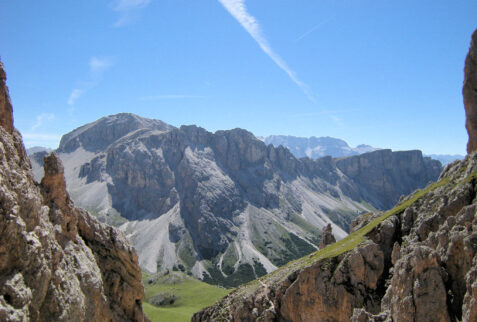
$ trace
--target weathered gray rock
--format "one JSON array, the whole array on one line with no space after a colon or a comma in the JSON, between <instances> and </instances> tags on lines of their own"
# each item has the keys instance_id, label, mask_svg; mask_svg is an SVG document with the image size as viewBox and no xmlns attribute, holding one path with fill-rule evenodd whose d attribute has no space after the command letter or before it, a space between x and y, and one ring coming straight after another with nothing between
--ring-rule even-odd
<instances>
[{"instance_id":1,"label":"weathered gray rock","mask_svg":"<svg viewBox=\"0 0 477 322\"><path fill-rule=\"evenodd\" d=\"M420 187L438 176L438 171L427 171L427 163L418 152L412 152L407 162L407 154L384 152L406 173L401 177L406 178L409 168L413 169L414 181L402 181L401 190L395 189L377 197L371 196L367 181L362 185L358 178L349 178L336 164L346 162L327 157L316 160L295 158L288 149L265 144L247 131L240 129L211 133L197 126L183 126L175 128L160 121L146 119L132 114L116 114L81 127L64 136L56 153L64 160L68 189L76 203L95 212L103 220L120 226L135 243L143 268L152 272L181 266L198 277L231 286L245 281L235 279L235 275L255 277L317 249L321 229L332 223L334 237L339 239L345 236L352 218L371 209L363 200L379 208L390 203L391 198L397 199L404 191L402 185L410 184L409 190ZM370 153L368 165L377 169L390 165ZM400 169L393 173L383 173L384 179L392 182L392 175L398 176ZM39 165L38 156L34 153L31 164ZM420 171L428 173L421 176L415 174ZM249 270L247 274L240 273L242 269Z\"/></svg>"},{"instance_id":2,"label":"weathered gray rock","mask_svg":"<svg viewBox=\"0 0 477 322\"><path fill-rule=\"evenodd\" d=\"M447 305L447 291L445 285L446 274L443 268L438 255L434 250L425 246L413 246L412 249L408 249L409 253L401 258L394 267L394 275L392 281L391 287L389 288L391 304L390 310L393 320L400 321L450 321L450 317L449 313L450 309Z\"/></svg>"},{"instance_id":3,"label":"weathered gray rock","mask_svg":"<svg viewBox=\"0 0 477 322\"><path fill-rule=\"evenodd\" d=\"M40 185L35 183L30 165L19 132L13 128L11 123L2 122L10 118L1 118L0 131L0 321L143 321L145 317L141 305L145 294L141 282L141 273L134 250L120 233L113 228L99 223L86 212L75 207L66 191L62 165L58 157L53 154L45 159L45 177ZM0 86L0 92L7 93L3 82ZM3 68L0 75L4 79Z\"/></svg>"},{"instance_id":4,"label":"weathered gray rock","mask_svg":"<svg viewBox=\"0 0 477 322\"><path fill-rule=\"evenodd\" d=\"M336 160L336 166L345 174L357 183L360 190L360 195L365 197L366 200L370 200L373 205L379 209L388 209L394 206L402 195L407 195L416 189L416 187L421 187L431 181L434 181L439 175L442 169L440 162L427 157L423 157L421 151L403 151L393 152L390 150L384 149L376 151L340 159Z\"/></svg>"},{"instance_id":5,"label":"weathered gray rock","mask_svg":"<svg viewBox=\"0 0 477 322\"><path fill-rule=\"evenodd\" d=\"M282 273L263 279L262 287L247 286L239 289L211 307L194 315L193 321L211 321L227 315L231 321L248 321L272 316L272 320L299 321L474 321L477 313L477 203L475 196L477 185L477 154L471 154L463 161L454 163L446 169L441 177L442 185L433 189L401 211L383 221L366 235L366 241L354 249L331 259L322 260L287 274ZM358 225L365 225L373 220L373 216L366 215L363 220L358 220ZM408 202L412 196L402 198L402 202Z\"/></svg>"},{"instance_id":6,"label":"weathered gray rock","mask_svg":"<svg viewBox=\"0 0 477 322\"><path fill-rule=\"evenodd\" d=\"M326 226L325 226L323 230L322 231L322 235L319 247L321 249L327 246L336 242L336 240L332 233L332 228L330 224Z\"/></svg>"}]
</instances>

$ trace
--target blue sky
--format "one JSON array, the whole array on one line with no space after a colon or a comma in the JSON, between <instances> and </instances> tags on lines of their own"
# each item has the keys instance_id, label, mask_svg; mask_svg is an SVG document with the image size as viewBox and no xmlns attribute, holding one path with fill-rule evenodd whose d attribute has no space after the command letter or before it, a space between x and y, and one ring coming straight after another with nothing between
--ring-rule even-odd
<instances>
[{"instance_id":1,"label":"blue sky","mask_svg":"<svg viewBox=\"0 0 477 322\"><path fill-rule=\"evenodd\" d=\"M212 131L242 127L260 136L275 134L303 136L331 136L344 139L352 146L363 143L396 150L420 149L427 153L465 153L467 138L461 92L464 61L472 32L477 26L477 1L403 0L399 1L353 0L151 0L88 1L66 0L21 1L0 0L0 54L7 70L16 126L22 133L27 146L40 145L56 147L61 135L83 124L113 113L130 112L143 116L160 119L173 125L196 124Z\"/></svg>"}]
</instances>

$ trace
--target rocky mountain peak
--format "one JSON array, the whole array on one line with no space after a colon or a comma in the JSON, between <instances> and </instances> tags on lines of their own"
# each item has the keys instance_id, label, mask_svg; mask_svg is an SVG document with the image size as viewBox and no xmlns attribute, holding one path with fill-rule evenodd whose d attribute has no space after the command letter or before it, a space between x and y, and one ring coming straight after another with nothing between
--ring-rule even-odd
<instances>
[{"instance_id":1,"label":"rocky mountain peak","mask_svg":"<svg viewBox=\"0 0 477 322\"><path fill-rule=\"evenodd\" d=\"M48 156L44 157L44 176L41 182L42 191L46 201L47 199L53 208L51 219L56 223L60 224L63 234L67 235L70 239L75 240L77 232L76 225L77 227L77 219L74 213L67 210L67 205L71 202L68 194L66 190L66 184L64 174L64 169L61 161L55 153L52 153ZM57 215L54 209L56 207L64 211L62 213Z\"/></svg>"},{"instance_id":2,"label":"rocky mountain peak","mask_svg":"<svg viewBox=\"0 0 477 322\"><path fill-rule=\"evenodd\" d=\"M467 146L467 152L470 153L477 150L477 30L475 30L473 34L469 51L465 62L464 75L463 95L466 114L466 128L469 136L469 140Z\"/></svg>"},{"instance_id":3,"label":"rocky mountain peak","mask_svg":"<svg viewBox=\"0 0 477 322\"><path fill-rule=\"evenodd\" d=\"M142 129L165 132L169 131L176 128L168 124L159 120L155 120L141 117L131 113L121 113L104 117L94 122L82 126L63 136L59 144L58 152L71 152L81 147L87 151L94 152L105 150L111 144L125 136Z\"/></svg>"},{"instance_id":4,"label":"rocky mountain peak","mask_svg":"<svg viewBox=\"0 0 477 322\"><path fill-rule=\"evenodd\" d=\"M248 131L239 128L212 133L196 125L190 125L173 128L160 121L123 113L105 117L64 135L57 156L63 160L68 191L78 204L97 213L101 220L118 226L134 241L142 268L150 272L180 267L197 277L227 286L234 286L251 278L262 275L299 256L307 254L318 247L322 228L331 223L332 228L327 237L344 238L351 221L357 214L375 207L382 208L398 200L400 196L437 178L441 167L430 169L420 153L410 152L409 162L389 150L349 160L296 158L286 147L267 145ZM30 155L37 180L46 152ZM376 190L386 192L376 197L371 194ZM388 169L397 166L394 172ZM56 199L50 195L47 200Z\"/></svg>"},{"instance_id":5,"label":"rocky mountain peak","mask_svg":"<svg viewBox=\"0 0 477 322\"><path fill-rule=\"evenodd\" d=\"M6 79L7 79L3 64L0 60L0 124L8 133L12 134L14 129L13 124L13 112L9 94L8 88L6 84Z\"/></svg>"}]
</instances>

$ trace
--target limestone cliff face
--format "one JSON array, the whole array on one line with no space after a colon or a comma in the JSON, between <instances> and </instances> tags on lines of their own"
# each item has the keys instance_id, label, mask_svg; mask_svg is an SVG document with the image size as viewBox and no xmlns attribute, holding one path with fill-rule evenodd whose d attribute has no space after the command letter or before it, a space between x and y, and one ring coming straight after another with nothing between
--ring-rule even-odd
<instances>
[{"instance_id":1,"label":"limestone cliff face","mask_svg":"<svg viewBox=\"0 0 477 322\"><path fill-rule=\"evenodd\" d=\"M63 161L68 190L76 204L95 212L101 220L117 225L126 233L136 248L142 268L151 272L164 269L182 268L200 278L230 286L236 286L246 278L253 279L317 248L322 228L329 224L333 225L333 235L338 239L344 237L351 221L360 213L371 209L370 204L377 208L391 207L401 196L436 179L441 171L440 163L422 157L419 151L404 152L378 151L366 154L359 158L337 159L326 157L315 160L307 158L297 159L288 149L265 144L248 131L237 129L212 133L193 125L176 128L157 120L146 119L133 114L122 113L105 117L77 129L63 136L57 154ZM31 155L35 174L41 174L39 157L45 152Z\"/></svg>"},{"instance_id":2,"label":"limestone cliff face","mask_svg":"<svg viewBox=\"0 0 477 322\"><path fill-rule=\"evenodd\" d=\"M119 226L136 246L142 268L150 272L181 267L199 278L229 286L233 286L271 271L291 260L306 255L317 248L322 228L329 224L333 225L333 234L338 240L344 237L351 221L360 213L371 209L370 204L378 208L390 207L403 195L436 179L441 169L439 162L428 162L419 151L405 152L376 151L357 159L336 160L328 156L314 161L308 158L298 159L286 148L266 145L247 130L237 129L212 133L194 125L175 128L157 120L151 120L131 114L122 113L105 117L77 129L63 136L57 154L64 162L67 188L76 203L98 214L101 219ZM32 165L40 165L39 154L31 155ZM353 172L354 160L358 160L357 172ZM373 197L375 190L386 192Z\"/></svg>"},{"instance_id":3,"label":"limestone cliff face","mask_svg":"<svg viewBox=\"0 0 477 322\"><path fill-rule=\"evenodd\" d=\"M12 110L5 83L5 72L0 64L0 92L3 96L0 101L1 124L0 129L0 321L144 321L144 316L141 305L144 295L140 272L135 251L118 231L96 221L86 212L74 206L66 191L62 164L54 153L45 159L45 176L41 184L34 183L31 167L19 133L13 126Z\"/></svg>"},{"instance_id":4,"label":"limestone cliff face","mask_svg":"<svg viewBox=\"0 0 477 322\"><path fill-rule=\"evenodd\" d=\"M467 152L470 153L477 150L477 29L473 34L469 51L466 59L464 73L464 82L463 91L464 103L466 114L466 127L469 137L467 148Z\"/></svg>"},{"instance_id":5,"label":"limestone cliff face","mask_svg":"<svg viewBox=\"0 0 477 322\"><path fill-rule=\"evenodd\" d=\"M333 257L308 263L306 258L302 260L303 265L293 264L261 279L261 283L249 284L233 292L217 304L194 315L194 321L314 321L477 321L477 198L477 154L471 154L463 161L454 162L444 170L439 184L431 187L419 199L411 195L400 202L410 204L396 211L367 234L364 242L353 249ZM367 215L354 222L353 232L369 224L376 217Z\"/></svg>"},{"instance_id":6,"label":"limestone cliff face","mask_svg":"<svg viewBox=\"0 0 477 322\"><path fill-rule=\"evenodd\" d=\"M338 168L355 182L359 184L360 194L367 200L373 200L372 204L381 209L388 209L392 207L396 204L400 197L411 193L416 187L433 180L437 177L442 169L440 162L427 157L423 157L422 152L418 150L393 152L390 150L384 149L359 155L335 160Z\"/></svg>"}]
</instances>

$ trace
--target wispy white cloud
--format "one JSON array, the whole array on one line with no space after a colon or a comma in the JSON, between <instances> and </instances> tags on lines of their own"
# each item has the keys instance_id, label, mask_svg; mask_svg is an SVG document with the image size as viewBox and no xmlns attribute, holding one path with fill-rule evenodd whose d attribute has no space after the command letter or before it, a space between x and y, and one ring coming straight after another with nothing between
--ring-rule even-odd
<instances>
[{"instance_id":1,"label":"wispy white cloud","mask_svg":"<svg viewBox=\"0 0 477 322\"><path fill-rule=\"evenodd\" d=\"M134 21L138 14L140 10L146 7L152 0L114 0L111 4L112 9L117 12L119 16L117 21L112 25L115 27L121 27L126 25Z\"/></svg>"},{"instance_id":2,"label":"wispy white cloud","mask_svg":"<svg viewBox=\"0 0 477 322\"><path fill-rule=\"evenodd\" d=\"M145 101L161 100L174 99L179 99L202 98L206 98L203 96L194 95L178 94L170 94L166 95L162 95L146 96L140 98L140 100Z\"/></svg>"},{"instance_id":3,"label":"wispy white cloud","mask_svg":"<svg viewBox=\"0 0 477 322\"><path fill-rule=\"evenodd\" d=\"M66 103L70 106L69 112L71 113L74 109L72 107L75 103L85 92L98 85L102 77L104 72L113 65L113 61L111 58L97 57L91 57L89 61L89 68L90 80L87 82L82 82L80 86L77 87L72 90Z\"/></svg>"},{"instance_id":4,"label":"wispy white cloud","mask_svg":"<svg viewBox=\"0 0 477 322\"><path fill-rule=\"evenodd\" d=\"M245 4L245 0L218 0L225 8L241 25L252 37L264 52L271 58L274 63L286 73L289 77L305 94L312 102L316 102L312 92L308 85L299 79L296 74L286 63L271 47L268 41L263 34L262 30L257 20L251 15L249 13Z\"/></svg>"},{"instance_id":5,"label":"wispy white cloud","mask_svg":"<svg viewBox=\"0 0 477 322\"><path fill-rule=\"evenodd\" d=\"M308 36L310 34L316 30L321 26L325 24L331 20L334 19L335 16L334 15L317 24L310 29L308 30L300 36L295 40L297 42Z\"/></svg>"},{"instance_id":6,"label":"wispy white cloud","mask_svg":"<svg viewBox=\"0 0 477 322\"><path fill-rule=\"evenodd\" d=\"M93 77L97 77L101 76L103 72L111 66L112 66L113 62L110 58L106 58L92 57L90 60L89 64L90 68L90 71Z\"/></svg>"},{"instance_id":7,"label":"wispy white cloud","mask_svg":"<svg viewBox=\"0 0 477 322\"><path fill-rule=\"evenodd\" d=\"M83 94L84 90L77 88L76 88L72 90L68 99L67 104L71 106L75 104L76 100Z\"/></svg>"},{"instance_id":8,"label":"wispy white cloud","mask_svg":"<svg viewBox=\"0 0 477 322\"><path fill-rule=\"evenodd\" d=\"M51 113L42 113L38 115L37 115L35 124L32 126L31 130L34 131L35 131L42 126L45 122L54 120L55 119L55 115Z\"/></svg>"}]
</instances>

